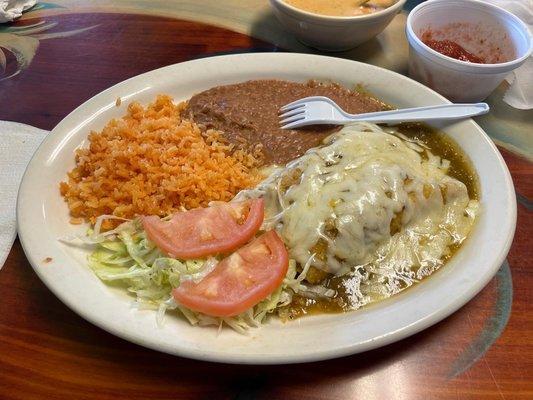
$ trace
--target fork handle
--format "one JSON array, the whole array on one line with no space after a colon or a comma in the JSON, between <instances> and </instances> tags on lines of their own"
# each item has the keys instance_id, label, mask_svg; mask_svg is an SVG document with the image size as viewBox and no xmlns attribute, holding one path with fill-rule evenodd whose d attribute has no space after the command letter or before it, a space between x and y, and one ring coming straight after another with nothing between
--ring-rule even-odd
<instances>
[{"instance_id":1,"label":"fork handle","mask_svg":"<svg viewBox=\"0 0 533 400\"><path fill-rule=\"evenodd\" d=\"M470 117L485 114L489 112L489 106L485 103L477 103L473 104L452 104L413 108L387 111L359 114L350 114L346 113L346 117L352 121L357 121L379 123L406 122L419 121L447 120L451 120Z\"/></svg>"}]
</instances>

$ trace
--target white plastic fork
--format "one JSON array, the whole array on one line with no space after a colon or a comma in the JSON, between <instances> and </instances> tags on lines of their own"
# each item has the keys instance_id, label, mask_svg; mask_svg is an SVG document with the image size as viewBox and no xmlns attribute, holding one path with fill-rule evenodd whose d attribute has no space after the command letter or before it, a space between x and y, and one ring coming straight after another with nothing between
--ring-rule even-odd
<instances>
[{"instance_id":1,"label":"white plastic fork","mask_svg":"<svg viewBox=\"0 0 533 400\"><path fill-rule=\"evenodd\" d=\"M450 104L377 112L357 114L350 114L341 109L334 101L327 97L319 96L314 96L301 99L283 106L280 110L280 124L282 129L293 129L311 125L327 124L332 125L343 125L355 122L392 123L419 121L450 120L466 118L484 114L489 112L489 107L487 103L464 104Z\"/></svg>"}]
</instances>

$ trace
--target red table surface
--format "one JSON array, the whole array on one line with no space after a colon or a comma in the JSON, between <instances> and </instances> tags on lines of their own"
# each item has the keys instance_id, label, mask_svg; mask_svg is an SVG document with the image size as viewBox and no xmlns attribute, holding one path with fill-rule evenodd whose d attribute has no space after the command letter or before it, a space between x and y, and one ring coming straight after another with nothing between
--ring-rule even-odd
<instances>
[{"instance_id":1,"label":"red table surface","mask_svg":"<svg viewBox=\"0 0 533 400\"><path fill-rule=\"evenodd\" d=\"M117 338L83 320L64 305L44 286L33 272L17 240L0 274L0 399L194 399L523 399L533 399L533 312L531 307L533 278L531 250L533 243L531 200L533 193L533 164L522 158L501 150L512 174L518 196L518 226L508 260L488 286L462 309L440 323L412 337L374 351L330 361L286 366L245 366L216 364L189 360L152 351ZM138 15L100 14L67 14L47 19L57 22L63 31L96 25L93 29L71 37L42 40L30 66L17 76L0 82L0 119L27 123L43 129L51 129L66 115L84 101L117 82L159 67L208 55L247 51L276 51L276 47L224 29L192 22ZM7 73L14 70L16 62L12 54L7 57ZM27 20L14 26L36 22Z\"/></svg>"}]
</instances>

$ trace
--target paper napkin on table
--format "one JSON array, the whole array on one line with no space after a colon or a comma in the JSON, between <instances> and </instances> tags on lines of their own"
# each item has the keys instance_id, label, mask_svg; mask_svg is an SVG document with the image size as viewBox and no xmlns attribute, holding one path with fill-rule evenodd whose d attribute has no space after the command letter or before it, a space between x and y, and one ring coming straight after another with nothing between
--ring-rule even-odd
<instances>
[{"instance_id":1,"label":"paper napkin on table","mask_svg":"<svg viewBox=\"0 0 533 400\"><path fill-rule=\"evenodd\" d=\"M36 0L0 0L0 23L9 22L21 16L22 12L32 7L36 4Z\"/></svg>"},{"instance_id":2,"label":"paper napkin on table","mask_svg":"<svg viewBox=\"0 0 533 400\"><path fill-rule=\"evenodd\" d=\"M510 86L504 96L503 100L514 108L528 110L533 108L533 56L531 56L522 66L510 74L506 79ZM533 0L482 0L498 6L512 13L522 20L528 26L531 35L533 32Z\"/></svg>"},{"instance_id":3,"label":"paper napkin on table","mask_svg":"<svg viewBox=\"0 0 533 400\"><path fill-rule=\"evenodd\" d=\"M43 130L26 125L14 122L0 121L0 269L2 268L13 244L16 234L16 202L18 190L22 176L30 159L48 131Z\"/></svg>"}]
</instances>

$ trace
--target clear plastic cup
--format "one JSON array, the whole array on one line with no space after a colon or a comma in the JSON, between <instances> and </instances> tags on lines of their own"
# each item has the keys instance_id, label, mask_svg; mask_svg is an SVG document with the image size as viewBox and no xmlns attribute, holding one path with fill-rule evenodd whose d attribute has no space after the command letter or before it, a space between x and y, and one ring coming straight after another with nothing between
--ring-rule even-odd
<instances>
[{"instance_id":1,"label":"clear plastic cup","mask_svg":"<svg viewBox=\"0 0 533 400\"><path fill-rule=\"evenodd\" d=\"M486 98L503 80L510 72L522 65L531 54L533 49L531 34L525 24L518 18L502 8L478 0L430 0L419 5L412 10L407 19L406 33L410 48L409 59L409 75L415 79L455 102L477 102ZM480 56L486 60L485 64L462 61L443 55L424 44L422 37L428 35L437 40L452 40L473 54Z\"/></svg>"}]
</instances>

